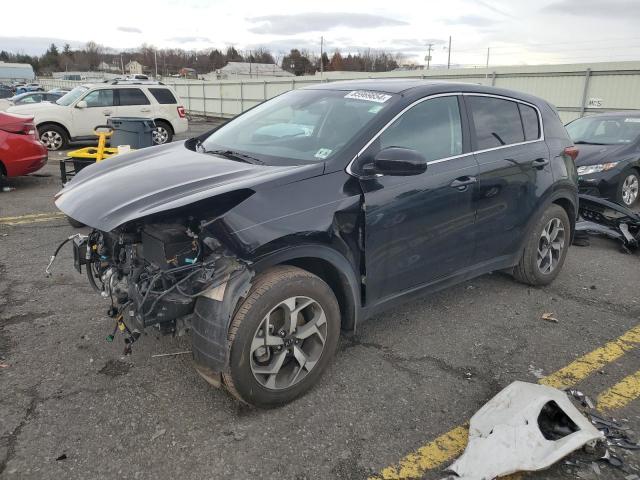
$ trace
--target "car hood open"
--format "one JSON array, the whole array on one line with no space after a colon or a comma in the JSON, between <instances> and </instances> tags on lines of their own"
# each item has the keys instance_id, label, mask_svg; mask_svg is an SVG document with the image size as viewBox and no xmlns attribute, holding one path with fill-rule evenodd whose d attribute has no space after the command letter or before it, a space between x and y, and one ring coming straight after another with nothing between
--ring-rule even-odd
<instances>
[{"instance_id":1,"label":"car hood open","mask_svg":"<svg viewBox=\"0 0 640 480\"><path fill-rule=\"evenodd\" d=\"M322 174L324 167L323 163L291 166L273 166L257 165L231 160L215 155L195 152L185 147L184 142L176 142L163 146L146 148L138 151L113 157L85 168L56 195L56 206L67 215L80 222L103 231L110 231L124 223L156 213L167 211L218 195L240 189L266 188L296 181Z\"/></svg>"}]
</instances>

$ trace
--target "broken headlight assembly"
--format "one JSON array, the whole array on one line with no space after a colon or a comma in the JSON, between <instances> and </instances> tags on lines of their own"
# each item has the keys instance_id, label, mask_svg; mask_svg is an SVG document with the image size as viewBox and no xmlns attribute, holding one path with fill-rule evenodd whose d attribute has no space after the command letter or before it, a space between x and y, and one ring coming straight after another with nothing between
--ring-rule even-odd
<instances>
[{"instance_id":1,"label":"broken headlight assembly","mask_svg":"<svg viewBox=\"0 0 640 480\"><path fill-rule=\"evenodd\" d=\"M83 265L89 282L111 305L107 314L116 321L113 331L107 338L111 342L117 332L125 335L125 354L131 352L131 344L135 342L144 328L157 325L162 333L174 333L178 327L178 321L185 327L193 310L197 297L206 291L230 280L235 272L245 267L233 256L207 231L196 222L191 221L186 224L177 222L144 224L122 227L111 232L93 231L87 235L74 235L63 242L52 257L47 273L61 247L73 239L74 266L81 274Z\"/></svg>"},{"instance_id":2,"label":"broken headlight assembly","mask_svg":"<svg viewBox=\"0 0 640 480\"><path fill-rule=\"evenodd\" d=\"M581 166L577 168L578 175L586 175L603 172L614 168L619 162L610 162L606 163L586 166Z\"/></svg>"}]
</instances>

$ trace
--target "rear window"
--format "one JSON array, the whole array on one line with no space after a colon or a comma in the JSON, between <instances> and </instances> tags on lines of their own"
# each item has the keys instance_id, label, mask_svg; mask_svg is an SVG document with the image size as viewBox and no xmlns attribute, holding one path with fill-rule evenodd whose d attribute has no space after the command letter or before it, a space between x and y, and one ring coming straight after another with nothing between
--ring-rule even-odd
<instances>
[{"instance_id":1,"label":"rear window","mask_svg":"<svg viewBox=\"0 0 640 480\"><path fill-rule=\"evenodd\" d=\"M146 96L140 89L134 88L127 88L118 90L119 94L120 106L142 105L146 105L151 104Z\"/></svg>"},{"instance_id":2,"label":"rear window","mask_svg":"<svg viewBox=\"0 0 640 480\"><path fill-rule=\"evenodd\" d=\"M173 94L169 89L163 88L149 88L149 90L159 104L177 104L177 100Z\"/></svg>"},{"instance_id":3,"label":"rear window","mask_svg":"<svg viewBox=\"0 0 640 480\"><path fill-rule=\"evenodd\" d=\"M503 146L518 143L524 141L524 133L517 102L490 97L472 96L468 98L468 103L471 111L476 134L477 148L481 150Z\"/></svg>"}]
</instances>

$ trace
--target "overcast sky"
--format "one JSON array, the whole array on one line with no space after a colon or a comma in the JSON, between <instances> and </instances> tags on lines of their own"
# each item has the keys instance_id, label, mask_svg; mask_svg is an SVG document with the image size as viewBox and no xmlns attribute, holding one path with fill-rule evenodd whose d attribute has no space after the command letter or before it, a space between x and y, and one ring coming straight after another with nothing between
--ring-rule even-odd
<instances>
[{"instance_id":1,"label":"overcast sky","mask_svg":"<svg viewBox=\"0 0 640 480\"><path fill-rule=\"evenodd\" d=\"M448 36L453 36L452 64L485 64L487 47L491 47L490 65L640 60L640 34L637 30L640 17L640 0L438 0L350 1L327 0L310 2L270 0L111 0L107 5L66 0L30 0L28 10L12 17L15 21L3 21L0 33L0 49L31 54L41 54L52 41L61 46L66 41L76 48L90 40L115 49L133 48L145 43L158 47L176 47L191 49L225 48L231 44L242 51L264 45L277 55L296 47L319 53L321 34L325 39L326 50L330 53L337 47L343 52L371 48L405 53L410 59L423 62L429 42L433 44L433 64L446 64ZM106 12L103 21L98 16L99 10Z\"/></svg>"}]
</instances>

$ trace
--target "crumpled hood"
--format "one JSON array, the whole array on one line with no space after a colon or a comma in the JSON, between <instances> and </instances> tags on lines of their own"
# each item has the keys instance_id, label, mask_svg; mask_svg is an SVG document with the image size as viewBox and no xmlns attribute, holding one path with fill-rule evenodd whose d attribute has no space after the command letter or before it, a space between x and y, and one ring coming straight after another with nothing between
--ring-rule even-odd
<instances>
[{"instance_id":1,"label":"crumpled hood","mask_svg":"<svg viewBox=\"0 0 640 480\"><path fill-rule=\"evenodd\" d=\"M621 160L618 157L622 151L626 149L629 145L598 145L580 144L575 146L580 150L578 156L575 162L576 166L585 166Z\"/></svg>"},{"instance_id":2,"label":"crumpled hood","mask_svg":"<svg viewBox=\"0 0 640 480\"><path fill-rule=\"evenodd\" d=\"M103 231L110 231L126 222L156 213L173 209L224 193L239 189L252 189L293 182L321 174L324 167L323 163L295 166L269 166L244 163L209 154L198 153L186 148L183 142L175 142L167 145L147 148L113 157L85 168L56 195L56 206L67 215L87 225Z\"/></svg>"}]
</instances>

